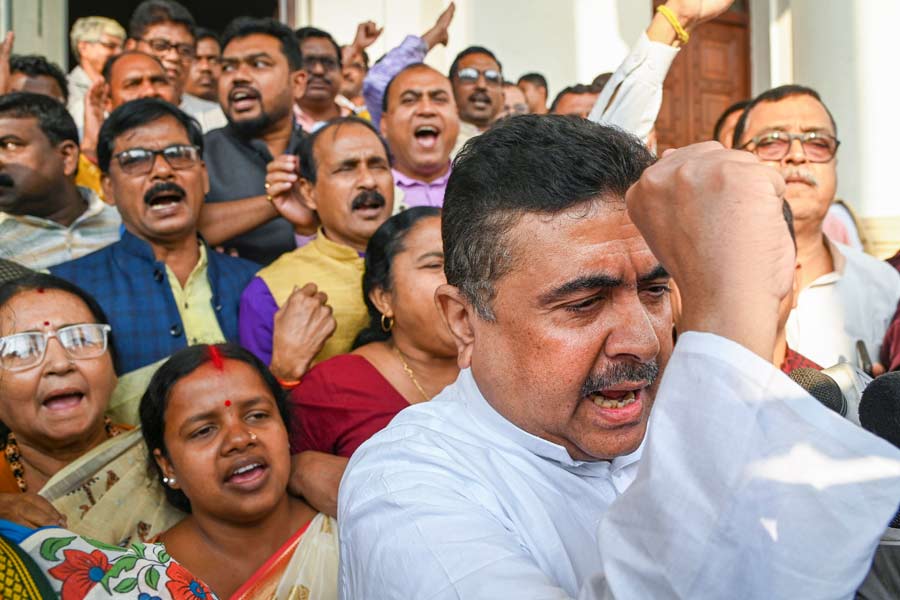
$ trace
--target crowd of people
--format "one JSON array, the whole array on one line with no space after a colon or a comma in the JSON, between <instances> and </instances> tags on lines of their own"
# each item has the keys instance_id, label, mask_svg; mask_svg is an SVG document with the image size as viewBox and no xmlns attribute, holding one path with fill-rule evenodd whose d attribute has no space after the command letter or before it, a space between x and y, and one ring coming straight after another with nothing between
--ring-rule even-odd
<instances>
[{"instance_id":1,"label":"crowd of people","mask_svg":"<svg viewBox=\"0 0 900 600\"><path fill-rule=\"evenodd\" d=\"M447 42L453 2L422 35L411 34L377 60L367 53L383 30L366 20L345 46L316 26L293 30L274 19L238 17L220 33L203 28L177 0L143 0L126 26L101 16L77 19L69 40L77 65L68 75L44 57L16 55L11 31L0 45L0 551L7 586L25 598L486 598L889 598L900 590L871 560L900 504L900 450L823 407L786 376L795 370L849 363L873 376L900 368L900 264L869 256L851 203L836 199L838 125L820 94L802 85L784 85L729 106L705 142L655 156L655 127L668 69L696 27L728 10L731 0L667 0L616 71L563 87L553 99L540 72L509 78L495 52L478 45L459 52L446 75L424 62L430 50Z\"/></svg>"}]
</instances>

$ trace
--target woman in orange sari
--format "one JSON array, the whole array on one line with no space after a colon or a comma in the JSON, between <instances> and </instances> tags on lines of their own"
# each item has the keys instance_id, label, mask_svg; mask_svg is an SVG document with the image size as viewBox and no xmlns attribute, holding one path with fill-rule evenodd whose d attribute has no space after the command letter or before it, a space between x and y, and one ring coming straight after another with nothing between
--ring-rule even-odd
<instances>
[{"instance_id":1,"label":"woman in orange sari","mask_svg":"<svg viewBox=\"0 0 900 600\"><path fill-rule=\"evenodd\" d=\"M190 515L159 537L171 555L204 582L221 598L243 599L336 598L338 550L337 531L334 520L315 511L302 500L288 495L287 489L291 468L284 392L269 371L252 354L236 345L225 344L209 346L194 346L176 353L158 370L142 400L140 410L143 435L151 455L151 463L165 489L167 500Z\"/></svg>"}]
</instances>

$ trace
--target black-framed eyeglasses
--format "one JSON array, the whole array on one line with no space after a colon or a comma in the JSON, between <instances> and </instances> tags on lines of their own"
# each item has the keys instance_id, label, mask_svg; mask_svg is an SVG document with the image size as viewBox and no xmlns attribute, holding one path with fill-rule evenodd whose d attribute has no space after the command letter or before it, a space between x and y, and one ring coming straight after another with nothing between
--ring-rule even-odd
<instances>
[{"instance_id":1,"label":"black-framed eyeglasses","mask_svg":"<svg viewBox=\"0 0 900 600\"><path fill-rule=\"evenodd\" d=\"M457 76L460 81L466 83L476 83L480 75L483 75L487 83L491 85L500 85L502 82L502 74L497 69L490 69L480 70L473 67L466 67L457 70Z\"/></svg>"},{"instance_id":2,"label":"black-framed eyeglasses","mask_svg":"<svg viewBox=\"0 0 900 600\"><path fill-rule=\"evenodd\" d=\"M77 360L94 358L102 355L107 350L109 333L112 327L107 324L83 323L63 327L56 330L18 333L0 338L0 367L10 371L19 371L28 369L41 363L44 359L49 339L55 337L70 358Z\"/></svg>"},{"instance_id":3,"label":"black-framed eyeglasses","mask_svg":"<svg viewBox=\"0 0 900 600\"><path fill-rule=\"evenodd\" d=\"M194 58L196 53L196 46L185 43L172 43L165 39L161 38L146 39L136 38L136 41L142 41L148 44L154 53L163 54L172 49L174 49L181 58Z\"/></svg>"},{"instance_id":4,"label":"black-framed eyeglasses","mask_svg":"<svg viewBox=\"0 0 900 600\"><path fill-rule=\"evenodd\" d=\"M321 66L324 71L329 71L338 69L339 63L337 59L327 56L303 55L303 68L306 70L313 70L317 64Z\"/></svg>"},{"instance_id":5,"label":"black-framed eyeglasses","mask_svg":"<svg viewBox=\"0 0 900 600\"><path fill-rule=\"evenodd\" d=\"M117 153L114 157L118 163L121 170L128 175L146 175L150 173L156 160L156 156L161 155L173 170L181 170L190 168L197 164L200 157L199 149L192 145L175 144L159 150L143 148L133 148Z\"/></svg>"},{"instance_id":6,"label":"black-framed eyeglasses","mask_svg":"<svg viewBox=\"0 0 900 600\"><path fill-rule=\"evenodd\" d=\"M834 136L820 132L809 132L796 134L780 131L774 131L753 138L740 148L754 152L761 160L770 161L780 161L786 157L794 140L799 140L806 158L811 162L823 163L831 160L834 156L840 143Z\"/></svg>"}]
</instances>

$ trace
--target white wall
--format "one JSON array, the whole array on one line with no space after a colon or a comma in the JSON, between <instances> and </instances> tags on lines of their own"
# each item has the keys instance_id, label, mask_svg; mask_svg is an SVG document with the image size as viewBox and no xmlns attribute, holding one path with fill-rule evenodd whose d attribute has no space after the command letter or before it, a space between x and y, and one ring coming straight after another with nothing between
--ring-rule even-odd
<instances>
[{"instance_id":1,"label":"white wall","mask_svg":"<svg viewBox=\"0 0 900 600\"><path fill-rule=\"evenodd\" d=\"M578 82L589 83L598 73L614 70L638 36L648 26L651 15L651 0L458 0L455 18L450 31L450 43L447 49L439 47L428 56L428 63L445 72L456 53L469 45L482 45L496 53L503 66L505 77L514 80L527 71L539 71L548 78L552 94L567 85ZM298 0L298 14L305 24L312 24L329 31L342 43L348 43L354 35L356 23L369 18L386 27L383 36L370 50L372 61L399 42L409 33L420 34L427 30L449 2L445 0L385 0L379 4L364 0Z\"/></svg>"},{"instance_id":2,"label":"white wall","mask_svg":"<svg viewBox=\"0 0 900 600\"><path fill-rule=\"evenodd\" d=\"M2 25L6 26L6 16L11 16L13 29L16 34L14 52L20 54L42 54L65 69L67 65L68 32L67 27L67 7L66 0L1 0L0 10L3 14Z\"/></svg>"},{"instance_id":3,"label":"white wall","mask_svg":"<svg viewBox=\"0 0 900 600\"><path fill-rule=\"evenodd\" d=\"M900 21L900 2L893 0L751 0L752 91L756 94L773 87L789 83L803 84L818 90L836 120L841 145L838 155L838 196L850 201L862 217L900 216L900 200L893 174L897 167L887 140L900 139L900 120L896 115L898 93L896 51L893 40L894 24Z\"/></svg>"}]
</instances>

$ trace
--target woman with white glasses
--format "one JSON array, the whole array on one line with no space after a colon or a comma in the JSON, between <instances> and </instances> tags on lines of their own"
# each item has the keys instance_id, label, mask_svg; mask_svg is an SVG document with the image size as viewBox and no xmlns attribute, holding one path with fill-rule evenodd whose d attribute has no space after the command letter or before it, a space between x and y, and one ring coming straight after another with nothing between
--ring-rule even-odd
<instances>
[{"instance_id":1,"label":"woman with white glasses","mask_svg":"<svg viewBox=\"0 0 900 600\"><path fill-rule=\"evenodd\" d=\"M145 452L140 431L112 423L104 414L117 380L112 349L112 333L102 309L92 297L69 282L50 275L30 274L0 285L0 518L30 527L60 525L87 537L113 544L146 541L172 526L184 515L166 504L158 486L147 478Z\"/></svg>"}]
</instances>

